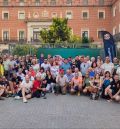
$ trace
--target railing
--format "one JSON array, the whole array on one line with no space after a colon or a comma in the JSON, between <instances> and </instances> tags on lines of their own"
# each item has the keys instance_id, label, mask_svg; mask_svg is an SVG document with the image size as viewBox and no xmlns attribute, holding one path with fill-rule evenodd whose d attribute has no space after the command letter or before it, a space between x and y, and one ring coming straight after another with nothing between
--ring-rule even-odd
<instances>
[{"instance_id":1,"label":"railing","mask_svg":"<svg viewBox=\"0 0 120 129\"><path fill-rule=\"evenodd\" d=\"M0 44L5 43L3 44L16 43L26 43L27 41L27 39L26 38L22 39L21 39L14 37L12 38L9 39L9 38L4 39L0 38Z\"/></svg>"},{"instance_id":2,"label":"railing","mask_svg":"<svg viewBox=\"0 0 120 129\"><path fill-rule=\"evenodd\" d=\"M18 2L9 2L3 3L5 2L0 2L0 7L4 7L3 6L5 7L12 6L10 7L15 6L24 6L22 7L27 6L31 6L29 7L36 6L108 6L112 5L112 0L105 0L105 2L103 4L98 1L100 0L95 1L97 0L91 0L87 3L83 3L85 2L82 0L75 0L72 2L66 2L65 0L61 0L60 2L60 0L56 2L20 2L22 3Z\"/></svg>"},{"instance_id":3,"label":"railing","mask_svg":"<svg viewBox=\"0 0 120 129\"><path fill-rule=\"evenodd\" d=\"M9 44L9 46L14 47L17 45L28 45L35 46L41 48L103 48L103 44L94 43L96 44L90 43L66 43L68 42L64 43L44 43L36 42L32 42L30 43L22 44L18 43L20 44L13 43Z\"/></svg>"}]
</instances>

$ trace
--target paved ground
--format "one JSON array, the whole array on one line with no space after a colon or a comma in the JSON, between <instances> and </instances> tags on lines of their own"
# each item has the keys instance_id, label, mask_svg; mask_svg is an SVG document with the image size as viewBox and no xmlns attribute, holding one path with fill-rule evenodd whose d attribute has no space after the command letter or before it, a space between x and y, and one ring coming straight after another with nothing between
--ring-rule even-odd
<instances>
[{"instance_id":1,"label":"paved ground","mask_svg":"<svg viewBox=\"0 0 120 129\"><path fill-rule=\"evenodd\" d=\"M103 100L95 101L90 100L88 97L83 96L77 97L79 96L72 96L68 95L64 96L60 95L61 96L55 96L51 94L46 96L49 97L45 100L41 98L39 99L33 99L28 102L30 103L25 104L20 100L14 100L11 98L9 98L4 101L0 101L0 128L2 129L4 128L13 129L120 129L120 104L114 103L109 103Z\"/></svg>"}]
</instances>

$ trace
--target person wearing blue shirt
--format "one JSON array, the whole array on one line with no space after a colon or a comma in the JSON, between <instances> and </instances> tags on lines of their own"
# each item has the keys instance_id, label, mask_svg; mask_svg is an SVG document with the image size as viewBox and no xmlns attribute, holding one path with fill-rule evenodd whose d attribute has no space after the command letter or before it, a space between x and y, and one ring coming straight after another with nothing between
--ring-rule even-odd
<instances>
[{"instance_id":1,"label":"person wearing blue shirt","mask_svg":"<svg viewBox=\"0 0 120 129\"><path fill-rule=\"evenodd\" d=\"M64 70L65 74L68 69L72 69L71 68L70 64L67 59L64 59L64 61L60 67L60 68Z\"/></svg>"}]
</instances>

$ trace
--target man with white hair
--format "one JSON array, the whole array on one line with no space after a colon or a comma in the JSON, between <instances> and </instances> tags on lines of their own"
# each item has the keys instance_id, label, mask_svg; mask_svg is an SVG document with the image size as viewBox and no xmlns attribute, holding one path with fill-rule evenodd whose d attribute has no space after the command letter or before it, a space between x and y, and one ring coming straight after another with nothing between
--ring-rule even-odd
<instances>
[{"instance_id":1,"label":"man with white hair","mask_svg":"<svg viewBox=\"0 0 120 129\"><path fill-rule=\"evenodd\" d=\"M32 97L31 88L33 87L33 83L34 82L30 81L29 75L26 75L25 78L24 82L23 80L20 86L19 92L18 93L16 97L14 98L16 99L20 99L22 97L23 98L23 102L26 103L27 103L27 99L30 99Z\"/></svg>"}]
</instances>

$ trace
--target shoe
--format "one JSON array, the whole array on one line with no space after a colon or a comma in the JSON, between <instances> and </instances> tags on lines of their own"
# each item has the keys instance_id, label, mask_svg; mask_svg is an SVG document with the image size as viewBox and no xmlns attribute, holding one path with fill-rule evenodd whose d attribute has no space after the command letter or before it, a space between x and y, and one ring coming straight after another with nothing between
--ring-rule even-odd
<instances>
[{"instance_id":1,"label":"shoe","mask_svg":"<svg viewBox=\"0 0 120 129\"><path fill-rule=\"evenodd\" d=\"M27 103L27 99L25 98L23 98L23 103Z\"/></svg>"},{"instance_id":2,"label":"shoe","mask_svg":"<svg viewBox=\"0 0 120 129\"><path fill-rule=\"evenodd\" d=\"M14 96L16 97L13 99L18 100L20 99L20 96Z\"/></svg>"},{"instance_id":3,"label":"shoe","mask_svg":"<svg viewBox=\"0 0 120 129\"><path fill-rule=\"evenodd\" d=\"M44 95L43 99L47 99L46 95L45 97Z\"/></svg>"},{"instance_id":4,"label":"shoe","mask_svg":"<svg viewBox=\"0 0 120 129\"><path fill-rule=\"evenodd\" d=\"M80 96L80 92L78 92L77 96Z\"/></svg>"},{"instance_id":5,"label":"shoe","mask_svg":"<svg viewBox=\"0 0 120 129\"><path fill-rule=\"evenodd\" d=\"M52 91L53 95L55 92L56 91Z\"/></svg>"},{"instance_id":6,"label":"shoe","mask_svg":"<svg viewBox=\"0 0 120 129\"><path fill-rule=\"evenodd\" d=\"M6 100L2 97L0 97L0 100Z\"/></svg>"}]
</instances>

